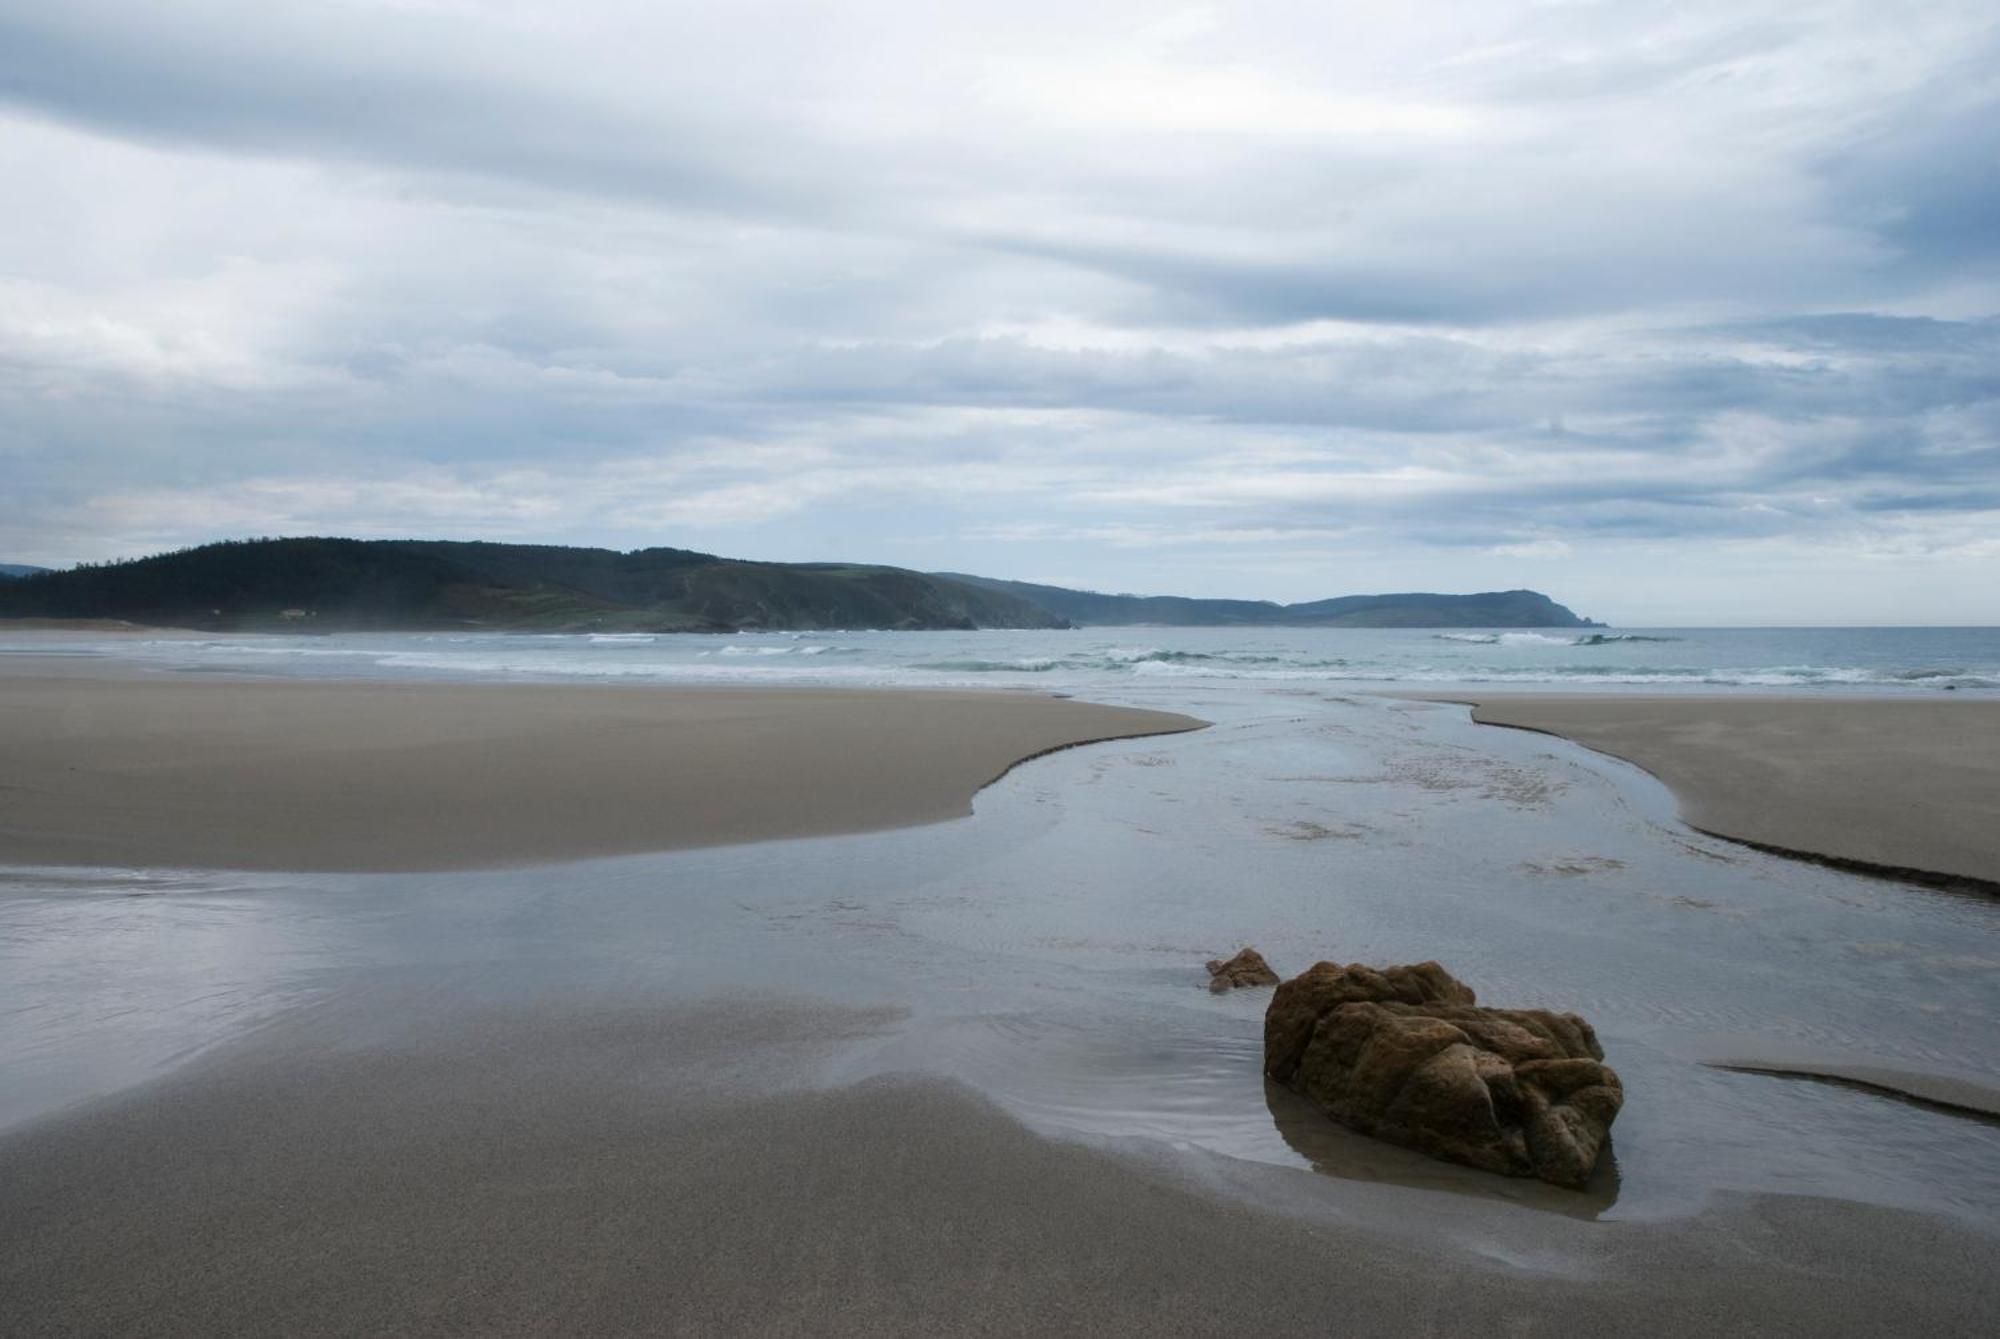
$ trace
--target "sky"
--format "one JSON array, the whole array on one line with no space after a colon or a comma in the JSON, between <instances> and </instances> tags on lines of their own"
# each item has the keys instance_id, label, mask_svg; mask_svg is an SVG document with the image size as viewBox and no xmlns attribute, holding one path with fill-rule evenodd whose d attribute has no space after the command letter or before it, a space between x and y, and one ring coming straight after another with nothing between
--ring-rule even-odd
<instances>
[{"instance_id":1,"label":"sky","mask_svg":"<svg viewBox=\"0 0 2000 1339\"><path fill-rule=\"evenodd\" d=\"M2000 9L1983 2L1437 3L664 3L660 0L0 0L0 560L65 566L244 535L315 534L681 547L759 559L871 561L1123 591L1304 600L1354 592L1536 588L1588 615L1630 625L2000 623Z\"/></svg>"}]
</instances>

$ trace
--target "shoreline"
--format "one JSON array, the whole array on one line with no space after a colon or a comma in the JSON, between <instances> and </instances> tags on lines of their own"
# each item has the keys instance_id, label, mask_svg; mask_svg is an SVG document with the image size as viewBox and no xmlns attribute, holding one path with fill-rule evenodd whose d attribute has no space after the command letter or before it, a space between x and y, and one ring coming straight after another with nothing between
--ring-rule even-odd
<instances>
[{"instance_id":1,"label":"shoreline","mask_svg":"<svg viewBox=\"0 0 2000 1339\"><path fill-rule=\"evenodd\" d=\"M169 867L316 872L380 872L488 868L910 826L967 816L974 795L1024 763L1062 748L1204 728L1194 717L1022 693L940 690L708 686L467 684L105 674L89 660L74 674L41 659L0 673L0 863L31 866Z\"/></svg>"},{"instance_id":2,"label":"shoreline","mask_svg":"<svg viewBox=\"0 0 2000 1339\"><path fill-rule=\"evenodd\" d=\"M2000 811L2000 701L1717 695L1454 693L1397 693L1407 699L1464 705L1477 724L1550 735L1636 766L1667 786L1678 802L1681 821L1694 830L1765 852L1869 876L1964 893L2000 898L2000 835L1978 816Z\"/></svg>"}]
</instances>

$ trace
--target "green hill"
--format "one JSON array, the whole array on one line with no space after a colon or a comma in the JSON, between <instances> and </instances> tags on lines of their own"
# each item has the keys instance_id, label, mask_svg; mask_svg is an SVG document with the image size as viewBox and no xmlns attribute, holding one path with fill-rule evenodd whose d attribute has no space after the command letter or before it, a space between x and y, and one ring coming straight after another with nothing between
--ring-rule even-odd
<instances>
[{"instance_id":1,"label":"green hill","mask_svg":"<svg viewBox=\"0 0 2000 1339\"><path fill-rule=\"evenodd\" d=\"M318 630L480 628L555 631L729 631L751 629L1062 627L1065 621L1016 596L893 567L743 562L686 550L659 548L634 551L480 543L299 538L224 542L137 560L40 574L0 583L0 617L114 618L159 625L230 630Z\"/></svg>"},{"instance_id":2,"label":"green hill","mask_svg":"<svg viewBox=\"0 0 2000 1339\"><path fill-rule=\"evenodd\" d=\"M1342 597L1294 605L1257 601L1114 595L957 574L851 564L749 562L668 547L632 551L470 542L296 538L223 542L126 562L30 573L0 581L0 617L100 619L217 630L491 629L552 631L732 631L736 630L1058 628L1080 625L1440 627L1597 627L1536 592L1522 590L1465 595L1415 593Z\"/></svg>"},{"instance_id":3,"label":"green hill","mask_svg":"<svg viewBox=\"0 0 2000 1339\"><path fill-rule=\"evenodd\" d=\"M943 572L941 577L1024 599L1059 617L1080 625L1394 627L1601 627L1535 591L1519 590L1459 595L1416 593L1347 596L1285 606L1274 602L1108 594Z\"/></svg>"}]
</instances>

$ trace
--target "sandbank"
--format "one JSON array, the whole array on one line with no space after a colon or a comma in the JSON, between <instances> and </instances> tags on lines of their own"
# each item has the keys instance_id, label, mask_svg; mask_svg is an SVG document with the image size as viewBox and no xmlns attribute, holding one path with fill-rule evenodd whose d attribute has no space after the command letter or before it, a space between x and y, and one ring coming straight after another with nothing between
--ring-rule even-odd
<instances>
[{"instance_id":1,"label":"sandbank","mask_svg":"<svg viewBox=\"0 0 2000 1339\"><path fill-rule=\"evenodd\" d=\"M86 659L53 674L53 661L36 656L0 673L0 864L353 871L421 870L491 866L877 829L947 820L968 814L974 793L1022 760L1073 744L1199 729L1193 718L1019 693L289 681L102 674Z\"/></svg>"},{"instance_id":2,"label":"sandbank","mask_svg":"<svg viewBox=\"0 0 2000 1339\"><path fill-rule=\"evenodd\" d=\"M1637 765L1656 776L1677 795L1684 821L1704 832L1782 853L1920 882L2000 893L2000 701L1980 699L1813 698L1473 693L1404 695L1468 703L1475 721L1554 734Z\"/></svg>"}]
</instances>

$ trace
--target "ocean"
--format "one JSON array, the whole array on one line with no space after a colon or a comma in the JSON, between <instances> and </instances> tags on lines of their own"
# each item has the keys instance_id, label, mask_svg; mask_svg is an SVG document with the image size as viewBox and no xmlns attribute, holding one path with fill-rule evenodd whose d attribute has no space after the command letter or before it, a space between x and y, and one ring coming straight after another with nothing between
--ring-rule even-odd
<instances>
[{"instance_id":1,"label":"ocean","mask_svg":"<svg viewBox=\"0 0 2000 1339\"><path fill-rule=\"evenodd\" d=\"M844 631L743 634L536 634L467 632L85 639L71 649L163 670L252 672L305 676L530 681L580 680L897 686L1016 687L1078 693L1172 688L1193 681L1342 685L1351 688L1469 684L1558 690L1741 691L1912 693L2000 691L2000 628L1410 630L1128 627L1064 631L884 632ZM58 641L38 641L37 655L65 649Z\"/></svg>"}]
</instances>

